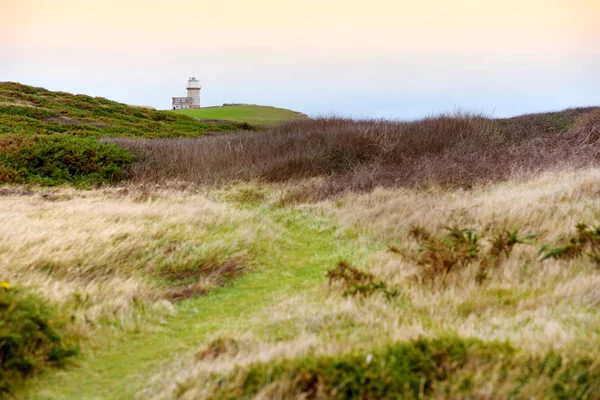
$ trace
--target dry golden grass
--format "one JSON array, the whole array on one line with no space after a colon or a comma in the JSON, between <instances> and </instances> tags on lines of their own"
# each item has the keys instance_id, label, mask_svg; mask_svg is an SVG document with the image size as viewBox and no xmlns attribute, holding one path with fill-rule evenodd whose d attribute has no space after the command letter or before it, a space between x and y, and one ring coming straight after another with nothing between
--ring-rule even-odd
<instances>
[{"instance_id":1,"label":"dry golden grass","mask_svg":"<svg viewBox=\"0 0 600 400\"><path fill-rule=\"evenodd\" d=\"M317 287L289 292L263 309L247 304L249 315L244 325L232 323L209 333L208 347L213 340L236 343L205 358L206 347L184 348L164 356L164 364L145 375L153 375L138 392L139 398L206 398L214 394L220 378L258 363L272 363L285 358L295 359L357 351L369 352L400 341L451 336L509 342L528 355L542 355L553 349L571 360L600 353L600 269L588 258L541 261L538 252L542 244L557 245L563 236L574 232L577 222L598 223L600 219L600 169L561 172L549 172L534 178L473 187L469 190L434 188L379 188L370 193L349 193L336 199L317 202L310 190L320 184L318 179L280 185L240 182L217 188L176 189L133 186L91 190L3 187L0 198L0 274L16 286L28 286L75 317L71 329L82 335L92 334L97 326L115 326L119 332L132 330L150 332L162 318L175 311L173 290L183 284L175 278L196 272L215 271L231 262L258 269L254 259L267 263L271 252L284 253L294 248L300 249L293 257L303 255L303 246L315 238L308 236L292 239L281 236L303 220L316 228L306 232L325 232L333 246L345 246L344 259L399 292L393 298L378 292L368 296L342 296L346 288L333 282L329 287L325 273ZM519 228L522 234L537 233L535 243L518 245L491 270L487 279L478 284L478 260L445 276L443 284L419 281L418 242L408 234L416 224L437 235L448 225L478 231L482 250L491 247L494 233ZM486 370L473 377L478 394L483 398L512 390L492 371ZM282 381L259 392L258 398L286 398L291 382ZM218 277L210 273L192 277L200 283L194 296L219 284ZM540 397L550 382L544 380L521 388L524 397ZM387 250L391 244L400 250L400 255ZM312 203L296 204L306 197Z\"/></svg>"},{"instance_id":2,"label":"dry golden grass","mask_svg":"<svg viewBox=\"0 0 600 400\"><path fill-rule=\"evenodd\" d=\"M575 224L580 221L593 221L598 218L597 210L600 188L598 169L568 172L546 173L534 179L511 182L505 184L481 186L470 190L447 190L436 188L423 191L378 189L369 194L351 194L336 201L324 203L323 209L334 214L345 229L367 233L372 237L384 240L400 239L408 234L410 227L420 225L432 231L454 224L475 228L481 231L491 228L504 229L519 227L524 231L535 231L553 240L575 228Z\"/></svg>"},{"instance_id":3,"label":"dry golden grass","mask_svg":"<svg viewBox=\"0 0 600 400\"><path fill-rule=\"evenodd\" d=\"M136 155L125 186L90 190L0 187L0 282L33 291L58 308L57 320L67 318L66 336L82 337L81 368L33 379L22 398L117 397L209 399L213 395L268 399L332 397L340 386L322 377L341 371L342 385L374 383L373 394L395 378L394 394L403 389L407 376L385 374L385 362L369 372L371 354L407 357L424 368L409 369L415 397L461 397L462 383L472 384L466 398L542 397L600 389L585 379L600 377L600 173L600 109L590 107L501 119L460 112L411 122L322 118L287 123L264 132L170 140L158 139L183 133L162 123L173 118L163 114L134 131L162 121L155 140L105 139L130 149ZM447 357L438 363L421 350L435 339L442 356L472 342L485 350L502 348L493 358L508 357L504 366L476 354L458 371ZM272 381L273 367L284 358L290 364L326 366L315 374L290 370ZM7 112L54 122L47 98L46 108L8 107ZM571 258L548 257L574 235L578 222L586 241L572 242ZM70 111L95 110L107 101L78 96ZM555 376L543 358L557 353L568 376ZM27 106L34 88L19 87L15 94ZM433 389L418 386L432 376L441 377ZM138 107L133 114L141 118L150 111ZM105 134L123 135L115 124ZM350 351L359 356L342 367ZM248 389L244 380L253 373ZM104 122L91 128L107 128Z\"/></svg>"},{"instance_id":4,"label":"dry golden grass","mask_svg":"<svg viewBox=\"0 0 600 400\"><path fill-rule=\"evenodd\" d=\"M77 328L83 331L98 325L109 324L126 329L138 328L150 319L175 311L168 300L177 288L186 289L187 280L177 281L191 277L198 292L209 290L219 282L217 273L233 262L238 268L251 267L252 255L263 243L256 243L262 232L268 235L268 229L254 214L212 201L204 195L187 192L164 190L147 191L134 188L118 188L88 191L69 189L35 190L19 187L4 187L0 200L0 275L14 285L31 287L51 302L58 304L74 316Z\"/></svg>"},{"instance_id":5,"label":"dry golden grass","mask_svg":"<svg viewBox=\"0 0 600 400\"><path fill-rule=\"evenodd\" d=\"M574 231L576 222L598 223L600 216L600 169L547 173L537 178L478 187L468 191L435 189L379 189L367 194L348 194L340 199L296 207L307 213L328 216L337 228L338 240L353 240L360 246L378 242L380 250L350 261L399 289L400 295L392 300L380 295L365 297L342 297L342 288L328 288L325 277L321 286L289 297L286 301L258 313L251 325L218 333L215 337L235 338L239 344L235 352L222 354L216 359L199 359L192 354L177 355L177 362L165 364L140 396L144 398L174 398L194 399L210 397L215 387L215 377L258 362L267 363L284 358L308 357L317 354L336 354L359 349L370 350L395 342L424 337L442 337L453 335L490 341L508 341L529 354L544 354L553 349L569 359L600 354L600 269L588 259L539 261L538 251L542 244L556 244L562 236ZM436 233L447 225L473 228L481 233L518 228L525 233L538 233L536 243L529 245L517 245L481 285L475 281L476 268L468 267L452 275L443 287L420 284L413 279L419 267L412 259L386 251L387 244L395 244L408 252L417 251L417 244L407 233L416 223ZM511 386L501 380L499 373L474 376L480 398L508 396ZM551 383L540 378L539 383L529 382L520 393L524 398L541 396ZM270 388L260 393L257 398L280 399L283 392ZM491 246L490 237L482 234L482 246Z\"/></svg>"}]
</instances>

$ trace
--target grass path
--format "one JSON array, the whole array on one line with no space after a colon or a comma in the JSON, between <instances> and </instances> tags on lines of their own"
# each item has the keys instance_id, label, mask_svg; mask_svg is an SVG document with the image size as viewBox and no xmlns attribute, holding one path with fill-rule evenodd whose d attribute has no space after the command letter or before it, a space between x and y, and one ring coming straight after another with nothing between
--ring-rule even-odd
<instances>
[{"instance_id":1,"label":"grass path","mask_svg":"<svg viewBox=\"0 0 600 400\"><path fill-rule=\"evenodd\" d=\"M357 249L337 242L332 228L323 229L319 220L296 211L287 210L285 218L273 222L284 225L286 236L279 241L275 254L264 254L258 259L255 271L244 276L228 287L218 289L208 295L183 302L178 307L178 313L158 332L126 335L107 350L81 361L79 365L64 371L41 376L30 388L25 399L132 399L162 363L172 360L177 353L197 348L199 350L209 334L243 324L251 323L253 315L266 307L276 304L283 298L324 282L324 273L341 257L349 257ZM272 216L265 215L266 218L277 219Z\"/></svg>"}]
</instances>

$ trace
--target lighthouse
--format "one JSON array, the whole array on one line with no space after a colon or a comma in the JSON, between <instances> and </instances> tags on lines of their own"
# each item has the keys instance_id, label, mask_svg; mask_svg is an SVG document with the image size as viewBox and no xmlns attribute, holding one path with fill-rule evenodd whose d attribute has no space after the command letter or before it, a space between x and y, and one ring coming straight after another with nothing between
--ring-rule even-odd
<instances>
[{"instance_id":1,"label":"lighthouse","mask_svg":"<svg viewBox=\"0 0 600 400\"><path fill-rule=\"evenodd\" d=\"M191 108L200 108L200 94L201 86L199 81L193 76L188 80L187 89L187 97L192 99Z\"/></svg>"},{"instance_id":2,"label":"lighthouse","mask_svg":"<svg viewBox=\"0 0 600 400\"><path fill-rule=\"evenodd\" d=\"M172 106L173 110L181 109L194 108L200 108L200 94L201 86L199 81L193 76L188 79L188 83L186 87L187 91L187 97L172 97Z\"/></svg>"}]
</instances>

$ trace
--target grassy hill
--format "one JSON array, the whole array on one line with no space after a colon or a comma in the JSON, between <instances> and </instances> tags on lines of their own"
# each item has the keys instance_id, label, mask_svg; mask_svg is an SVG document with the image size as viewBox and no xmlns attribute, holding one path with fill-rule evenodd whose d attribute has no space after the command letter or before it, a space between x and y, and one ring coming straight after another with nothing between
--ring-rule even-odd
<instances>
[{"instance_id":1,"label":"grassy hill","mask_svg":"<svg viewBox=\"0 0 600 400\"><path fill-rule=\"evenodd\" d=\"M97 142L96 138L105 137L167 138L178 137L198 137L210 132L237 132L243 129L259 129L247 124L211 122L205 122L183 115L142 107L130 106L98 97L50 91L45 89L9 82L0 82L0 182L31 182L47 184L73 183L87 184L118 180L123 176L123 168L131 162L132 157L130 153L111 144Z\"/></svg>"},{"instance_id":2,"label":"grassy hill","mask_svg":"<svg viewBox=\"0 0 600 400\"><path fill-rule=\"evenodd\" d=\"M61 133L80 136L116 136L156 138L160 137L201 136L208 132L231 132L239 130L241 126L231 123L203 122L196 119L166 111L158 111L147 107L131 106L99 97L50 91L45 89L9 82L0 82L0 133L13 134L52 134Z\"/></svg>"},{"instance_id":3,"label":"grassy hill","mask_svg":"<svg viewBox=\"0 0 600 400\"><path fill-rule=\"evenodd\" d=\"M233 106L211 107L196 109L187 109L174 111L175 113L189 116L201 119L246 122L251 124L270 125L274 125L289 121L307 118L305 114L285 109L267 106L253 105L231 105Z\"/></svg>"},{"instance_id":4,"label":"grassy hill","mask_svg":"<svg viewBox=\"0 0 600 400\"><path fill-rule=\"evenodd\" d=\"M183 127L206 123L168 111L129 115L136 109L107 101L9 84L3 98L0 130L0 217L0 397L31 399L226 399L284 399L509 398L596 399L600 385L600 108L584 108L500 119L462 112L407 122L329 118L299 120L239 135L209 135ZM105 183L101 188L43 187L31 183L80 185L80 180ZM165 137L146 130L153 122L164 122Z\"/></svg>"}]
</instances>

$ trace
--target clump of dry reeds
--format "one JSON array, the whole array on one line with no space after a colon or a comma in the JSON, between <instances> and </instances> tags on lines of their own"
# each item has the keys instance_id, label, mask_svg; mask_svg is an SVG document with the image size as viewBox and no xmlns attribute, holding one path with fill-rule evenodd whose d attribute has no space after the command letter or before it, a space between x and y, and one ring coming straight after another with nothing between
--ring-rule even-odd
<instances>
[{"instance_id":1,"label":"clump of dry reeds","mask_svg":"<svg viewBox=\"0 0 600 400\"><path fill-rule=\"evenodd\" d=\"M158 182L176 179L202 184L211 184L237 180L259 180L278 183L317 177L324 178L318 189L321 198L344 191L369 190L378 186L411 186L432 184L470 187L474 184L497 181L565 166L578 167L596 164L599 158L597 133L600 116L598 109L584 108L553 113L529 115L508 119L492 119L479 114L461 113L432 117L410 122L375 120L355 120L339 118L321 118L295 121L273 128L266 132L187 139L152 140L110 139L135 152L137 161L129 172L129 177L136 181Z\"/></svg>"}]
</instances>

